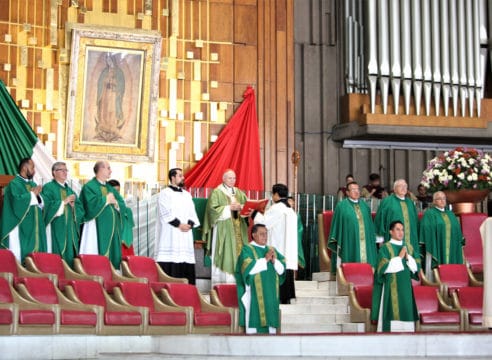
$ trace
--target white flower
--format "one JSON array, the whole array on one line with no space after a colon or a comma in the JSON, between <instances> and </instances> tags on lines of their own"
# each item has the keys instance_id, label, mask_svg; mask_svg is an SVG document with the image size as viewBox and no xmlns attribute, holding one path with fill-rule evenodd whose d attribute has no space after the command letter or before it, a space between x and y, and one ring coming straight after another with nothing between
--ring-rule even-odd
<instances>
[{"instance_id":1,"label":"white flower","mask_svg":"<svg viewBox=\"0 0 492 360\"><path fill-rule=\"evenodd\" d=\"M478 180L478 177L477 172L476 174L475 172L471 174L472 178L472 181L474 181Z\"/></svg>"},{"instance_id":2,"label":"white flower","mask_svg":"<svg viewBox=\"0 0 492 360\"><path fill-rule=\"evenodd\" d=\"M465 176L465 173L461 173L456 176L461 180L464 180Z\"/></svg>"},{"instance_id":3,"label":"white flower","mask_svg":"<svg viewBox=\"0 0 492 360\"><path fill-rule=\"evenodd\" d=\"M467 181L472 181L473 180L473 176L471 174L466 177Z\"/></svg>"}]
</instances>

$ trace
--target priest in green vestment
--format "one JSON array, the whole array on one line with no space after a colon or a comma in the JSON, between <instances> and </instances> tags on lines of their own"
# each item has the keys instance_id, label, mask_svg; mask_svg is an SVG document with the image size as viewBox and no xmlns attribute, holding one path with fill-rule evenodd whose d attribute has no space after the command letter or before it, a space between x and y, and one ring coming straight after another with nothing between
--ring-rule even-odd
<instances>
[{"instance_id":1,"label":"priest in green vestment","mask_svg":"<svg viewBox=\"0 0 492 360\"><path fill-rule=\"evenodd\" d=\"M80 200L73 190L66 184L68 171L65 162L55 162L52 167L53 180L43 186L42 194L45 204L43 213L46 226L46 230L48 247L48 251L59 255L66 261L69 266L72 266L74 257L78 254L79 245L80 227L83 221L84 209Z\"/></svg>"},{"instance_id":2,"label":"priest in green vestment","mask_svg":"<svg viewBox=\"0 0 492 360\"><path fill-rule=\"evenodd\" d=\"M284 257L274 248L267 245L267 229L265 225L261 224L255 224L252 229L252 235L253 241L243 247L238 259L236 269L236 279L239 304L239 325L244 327L247 334L264 333L275 334L280 325L279 316L279 287L283 282L285 278L285 271L286 265Z\"/></svg>"},{"instance_id":3,"label":"priest in green vestment","mask_svg":"<svg viewBox=\"0 0 492 360\"><path fill-rule=\"evenodd\" d=\"M207 243L207 255L211 256L212 264L211 279L212 277L212 285L219 283L235 283L235 279L234 275L236 262L239 255L244 244L248 244L248 228L246 219L240 216L240 211L247 198L244 192L235 187L236 175L233 170L227 170L223 176L223 183L213 190L207 202L203 227L203 236Z\"/></svg>"},{"instance_id":4,"label":"priest in green vestment","mask_svg":"<svg viewBox=\"0 0 492 360\"><path fill-rule=\"evenodd\" d=\"M397 219L403 223L405 231L405 242L413 247L412 252L419 267L421 262L418 235L418 214L414 202L407 196L408 192L408 185L404 179L397 179L394 184L394 192L382 200L379 207L374 220L377 242L389 241L389 225Z\"/></svg>"},{"instance_id":5,"label":"priest in green vestment","mask_svg":"<svg viewBox=\"0 0 492 360\"><path fill-rule=\"evenodd\" d=\"M413 293L412 282L412 278L418 280L418 267L415 258L412 253L412 248L404 239L404 226L402 222L397 220L391 223L389 227L391 237L389 241L383 244L379 250L374 282L372 302L371 320L378 323L377 330L385 332L391 332L415 331L415 322L418 318L417 310Z\"/></svg>"},{"instance_id":6,"label":"priest in green vestment","mask_svg":"<svg viewBox=\"0 0 492 360\"><path fill-rule=\"evenodd\" d=\"M332 272L335 272L337 267L342 263L351 262L369 263L374 269L376 264L377 254L376 238L370 208L364 201L360 201L360 190L359 186L356 182L352 182L347 185L347 197L337 204L332 220L328 245L328 247L332 252Z\"/></svg>"},{"instance_id":7,"label":"priest in green vestment","mask_svg":"<svg viewBox=\"0 0 492 360\"><path fill-rule=\"evenodd\" d=\"M35 173L35 165L32 159L25 158L20 161L18 168L18 174L10 182L4 190L3 208L0 226L0 248L9 249L13 252L16 258L21 262L30 252L46 252L47 248L46 235L42 209L44 205L43 199L41 194L42 186L36 184L33 180Z\"/></svg>"},{"instance_id":8,"label":"priest in green vestment","mask_svg":"<svg viewBox=\"0 0 492 360\"><path fill-rule=\"evenodd\" d=\"M110 185L107 182L111 175L111 169L110 164L106 161L97 161L94 167L95 177L85 184L82 189L80 196L85 212L85 221L82 234L80 250L80 254L100 254L108 257L115 268L119 270L121 259L121 249L122 239L121 234L123 227L123 215L126 211L125 202L118 192Z\"/></svg>"},{"instance_id":9,"label":"priest in green vestment","mask_svg":"<svg viewBox=\"0 0 492 360\"><path fill-rule=\"evenodd\" d=\"M457 218L452 211L446 209L446 196L444 192L440 191L433 194L433 207L428 208L425 212L420 223L420 234L419 239L425 250L426 260L426 275L430 276L431 269L436 267L440 264L463 264L463 248L465 241Z\"/></svg>"}]
</instances>

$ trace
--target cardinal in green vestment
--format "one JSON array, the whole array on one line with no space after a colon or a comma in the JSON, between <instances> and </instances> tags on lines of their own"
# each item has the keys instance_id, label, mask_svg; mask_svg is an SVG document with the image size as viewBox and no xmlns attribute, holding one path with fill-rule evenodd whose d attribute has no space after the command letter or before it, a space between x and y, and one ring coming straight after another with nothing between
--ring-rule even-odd
<instances>
[{"instance_id":1,"label":"cardinal in green vestment","mask_svg":"<svg viewBox=\"0 0 492 360\"><path fill-rule=\"evenodd\" d=\"M248 225L246 220L240 216L240 211L247 198L245 194L241 190L234 186L236 181L236 176L234 170L227 170L223 176L223 183L214 189L208 199L205 212L203 228L203 237L207 242L207 255L211 256L212 264L212 286L217 283L235 283L235 266L243 245L248 243Z\"/></svg>"},{"instance_id":2,"label":"cardinal in green vestment","mask_svg":"<svg viewBox=\"0 0 492 360\"><path fill-rule=\"evenodd\" d=\"M35 165L31 158L25 158L20 161L18 168L18 174L10 182L4 190L3 208L0 226L0 248L10 249L21 263L30 252L46 252L47 248L46 235L42 209L44 205L43 199L41 194L42 186L37 184L32 180L35 174Z\"/></svg>"},{"instance_id":3,"label":"cardinal in green vestment","mask_svg":"<svg viewBox=\"0 0 492 360\"><path fill-rule=\"evenodd\" d=\"M97 161L94 167L94 171L96 176L84 185L81 192L80 197L85 210L85 221L81 241L80 254L97 254L107 256L115 268L119 270L121 259L121 249L122 239L121 235L123 228L123 215L126 211L126 206L124 200L116 190L110 185L106 183L111 175L111 167L107 161Z\"/></svg>"},{"instance_id":4,"label":"cardinal in green vestment","mask_svg":"<svg viewBox=\"0 0 492 360\"><path fill-rule=\"evenodd\" d=\"M377 254L376 237L370 209L364 201L360 201L360 191L359 186L356 182L352 182L347 185L347 193L348 197L338 203L335 209L331 225L328 247L332 252L332 272L336 271L335 265L340 265L337 263L354 262L369 263L374 268L376 264Z\"/></svg>"},{"instance_id":5,"label":"cardinal in green vestment","mask_svg":"<svg viewBox=\"0 0 492 360\"><path fill-rule=\"evenodd\" d=\"M255 224L252 229L252 233L253 241L243 247L237 262L236 270L235 274L237 287L239 307L239 325L244 327L247 334L264 333L275 334L280 325L279 314L279 287L285 279L285 270L286 266L285 259L276 249L267 245L267 229L265 225L261 224Z\"/></svg>"},{"instance_id":6,"label":"cardinal in green vestment","mask_svg":"<svg viewBox=\"0 0 492 360\"><path fill-rule=\"evenodd\" d=\"M418 280L418 267L412 252L413 250L412 246L404 240L404 226L402 222L397 220L391 223L389 229L391 237L390 241L383 244L379 250L375 276L372 301L371 320L378 323L377 330L385 332L391 332L415 331L415 322L418 317L412 285L412 278Z\"/></svg>"},{"instance_id":7,"label":"cardinal in green vestment","mask_svg":"<svg viewBox=\"0 0 492 360\"><path fill-rule=\"evenodd\" d=\"M67 167L65 162L55 162L52 167L53 180L43 186L42 194L45 204L43 213L46 226L47 239L48 245L48 251L59 255L66 261L69 266L72 266L74 257L78 254L80 234L80 226L83 221L84 209L80 200L71 187L66 183L67 179Z\"/></svg>"}]
</instances>

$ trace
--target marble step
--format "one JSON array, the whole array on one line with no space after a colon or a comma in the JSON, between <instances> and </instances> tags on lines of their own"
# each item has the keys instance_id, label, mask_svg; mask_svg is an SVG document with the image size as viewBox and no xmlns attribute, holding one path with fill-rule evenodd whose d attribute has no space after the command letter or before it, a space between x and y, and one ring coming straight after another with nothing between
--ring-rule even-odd
<instances>
[{"instance_id":1,"label":"marble step","mask_svg":"<svg viewBox=\"0 0 492 360\"><path fill-rule=\"evenodd\" d=\"M360 333L364 332L364 323L359 323L323 324L319 324L315 326L311 324L302 322L300 323L282 323L281 334L292 334L299 333L297 334L328 333Z\"/></svg>"},{"instance_id":2,"label":"marble step","mask_svg":"<svg viewBox=\"0 0 492 360\"><path fill-rule=\"evenodd\" d=\"M311 296L304 296L296 294L296 298L291 300L291 304L341 304L348 305L349 303L348 296L343 296L321 295L317 295L315 294Z\"/></svg>"},{"instance_id":3,"label":"marble step","mask_svg":"<svg viewBox=\"0 0 492 360\"><path fill-rule=\"evenodd\" d=\"M346 313L316 314L286 314L282 313L282 324L290 323L305 323L310 324L315 327L319 325L330 324L337 324L346 323L350 322L350 314Z\"/></svg>"},{"instance_id":4,"label":"marble step","mask_svg":"<svg viewBox=\"0 0 492 360\"><path fill-rule=\"evenodd\" d=\"M307 281L295 281L295 287L296 291L303 292L309 292L318 291L325 294L332 295L337 295L336 283L332 281L323 282Z\"/></svg>"},{"instance_id":5,"label":"marble step","mask_svg":"<svg viewBox=\"0 0 492 360\"><path fill-rule=\"evenodd\" d=\"M347 304L339 303L334 303L332 304L291 304L287 305L283 304L279 306L282 311L282 314L349 314L349 308Z\"/></svg>"}]
</instances>

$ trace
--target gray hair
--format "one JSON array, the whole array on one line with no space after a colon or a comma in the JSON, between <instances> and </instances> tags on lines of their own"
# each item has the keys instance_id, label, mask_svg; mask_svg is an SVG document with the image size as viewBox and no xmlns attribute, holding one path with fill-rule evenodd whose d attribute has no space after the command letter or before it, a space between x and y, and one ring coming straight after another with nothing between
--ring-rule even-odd
<instances>
[{"instance_id":1,"label":"gray hair","mask_svg":"<svg viewBox=\"0 0 492 360\"><path fill-rule=\"evenodd\" d=\"M52 166L51 170L52 172L53 177L54 175L55 170L56 170L61 166L66 166L66 163L61 161L59 161L55 162Z\"/></svg>"}]
</instances>

